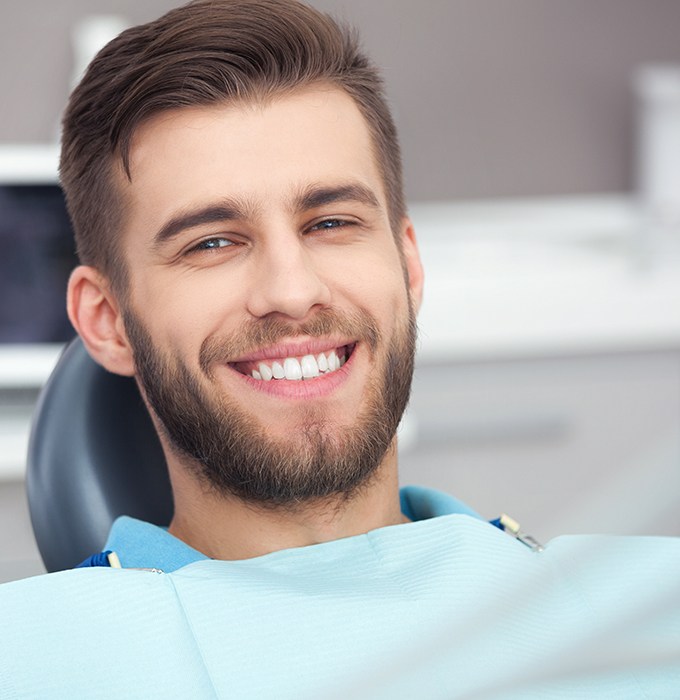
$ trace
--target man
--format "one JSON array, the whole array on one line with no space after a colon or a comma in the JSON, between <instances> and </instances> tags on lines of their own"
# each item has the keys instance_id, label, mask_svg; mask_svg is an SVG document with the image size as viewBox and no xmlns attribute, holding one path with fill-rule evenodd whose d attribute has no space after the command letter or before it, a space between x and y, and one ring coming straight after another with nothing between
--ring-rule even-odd
<instances>
[{"instance_id":1,"label":"man","mask_svg":"<svg viewBox=\"0 0 680 700\"><path fill-rule=\"evenodd\" d=\"M680 689L680 545L671 539L563 538L533 551L444 494L398 488L395 432L408 399L423 278L413 229L404 205L398 144L378 76L351 36L327 17L293 0L200 0L114 39L96 58L71 99L64 122L61 174L83 264L72 274L68 295L69 316L92 356L111 372L136 377L165 450L176 508L168 531L124 517L115 523L107 546L109 561L123 568L89 567L8 585L0 596L0 696L5 697L251 697L255 698L676 697Z\"/></svg>"}]
</instances>

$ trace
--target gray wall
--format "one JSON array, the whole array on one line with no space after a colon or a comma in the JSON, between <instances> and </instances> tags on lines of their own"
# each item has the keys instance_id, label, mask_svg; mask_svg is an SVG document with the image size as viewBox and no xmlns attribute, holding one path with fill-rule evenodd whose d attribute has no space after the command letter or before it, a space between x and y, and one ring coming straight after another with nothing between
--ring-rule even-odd
<instances>
[{"instance_id":1,"label":"gray wall","mask_svg":"<svg viewBox=\"0 0 680 700\"><path fill-rule=\"evenodd\" d=\"M630 72L641 62L680 62L680 3L676 0L349 0L314 0L313 5L339 13L361 27L366 45L384 69L403 140L409 198L416 200L567 194L628 190L634 185L634 102L630 88ZM0 9L0 142L50 140L56 132L59 114L67 92L71 69L70 26L82 13L122 13L134 23L152 18L177 3L170 0L10 0Z\"/></svg>"}]
</instances>

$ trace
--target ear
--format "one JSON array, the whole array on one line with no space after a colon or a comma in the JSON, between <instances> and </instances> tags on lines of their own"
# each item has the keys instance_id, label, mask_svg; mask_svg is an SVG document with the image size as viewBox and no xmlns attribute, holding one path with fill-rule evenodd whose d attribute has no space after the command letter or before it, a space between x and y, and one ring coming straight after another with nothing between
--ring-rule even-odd
<instances>
[{"instance_id":1,"label":"ear","mask_svg":"<svg viewBox=\"0 0 680 700\"><path fill-rule=\"evenodd\" d=\"M410 219L407 217L403 219L401 235L401 245L408 285L412 302L417 312L421 306L423 294L424 274L421 262L414 228Z\"/></svg>"},{"instance_id":2,"label":"ear","mask_svg":"<svg viewBox=\"0 0 680 700\"><path fill-rule=\"evenodd\" d=\"M135 372L132 351L126 335L119 306L107 280L98 270L89 266L78 266L72 273L69 280L67 295L67 310L71 322L83 341L87 350L94 360L111 372L126 376L133 376Z\"/></svg>"}]
</instances>

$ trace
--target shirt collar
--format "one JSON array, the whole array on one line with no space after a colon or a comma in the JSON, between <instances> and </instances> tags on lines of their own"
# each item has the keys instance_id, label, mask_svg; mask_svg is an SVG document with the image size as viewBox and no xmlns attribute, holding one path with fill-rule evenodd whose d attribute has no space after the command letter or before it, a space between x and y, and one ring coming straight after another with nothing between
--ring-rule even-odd
<instances>
[{"instance_id":1,"label":"shirt collar","mask_svg":"<svg viewBox=\"0 0 680 700\"><path fill-rule=\"evenodd\" d=\"M209 558L172 535L164 528L127 516L121 516L114 522L105 546L106 550L114 551L118 556L124 568L158 568L168 573L195 562ZM464 514L480 519L478 514L460 501L449 495L429 488L408 485L400 490L401 509L404 515L412 521L424 520L436 517L454 514Z\"/></svg>"}]
</instances>

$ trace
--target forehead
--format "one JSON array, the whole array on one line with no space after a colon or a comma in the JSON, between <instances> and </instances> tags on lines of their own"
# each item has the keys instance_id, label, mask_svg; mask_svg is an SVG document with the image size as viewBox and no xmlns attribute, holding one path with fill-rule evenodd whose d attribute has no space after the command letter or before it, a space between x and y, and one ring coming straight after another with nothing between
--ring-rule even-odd
<instances>
[{"instance_id":1,"label":"forehead","mask_svg":"<svg viewBox=\"0 0 680 700\"><path fill-rule=\"evenodd\" d=\"M123 184L128 204L128 220L132 226L154 227L172 212L227 196L251 202L253 211L262 211L310 185L341 184L348 181L359 183L372 190L382 205L385 201L382 179L374 155L370 132L361 113L351 97L341 90L330 87L319 87L279 97L264 103L228 104L181 108L157 115L137 129L131 145L130 156L131 181Z\"/></svg>"}]
</instances>

